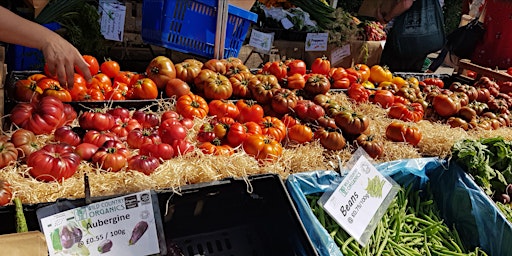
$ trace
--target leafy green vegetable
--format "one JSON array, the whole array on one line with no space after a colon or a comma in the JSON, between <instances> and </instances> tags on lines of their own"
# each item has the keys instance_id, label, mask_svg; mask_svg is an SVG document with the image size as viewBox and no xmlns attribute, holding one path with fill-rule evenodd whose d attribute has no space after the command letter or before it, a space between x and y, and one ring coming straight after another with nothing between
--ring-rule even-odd
<instances>
[{"instance_id":1,"label":"leafy green vegetable","mask_svg":"<svg viewBox=\"0 0 512 256\"><path fill-rule=\"evenodd\" d=\"M476 183L483 188L486 194L493 195L497 191L501 194L505 191L506 186L512 182L512 172L511 168L512 160L512 141L507 141L501 137L495 137L493 138L484 138L477 140L471 140L467 139L456 142L452 148L452 155L457 163L466 168L466 172L472 175Z\"/></svg>"}]
</instances>

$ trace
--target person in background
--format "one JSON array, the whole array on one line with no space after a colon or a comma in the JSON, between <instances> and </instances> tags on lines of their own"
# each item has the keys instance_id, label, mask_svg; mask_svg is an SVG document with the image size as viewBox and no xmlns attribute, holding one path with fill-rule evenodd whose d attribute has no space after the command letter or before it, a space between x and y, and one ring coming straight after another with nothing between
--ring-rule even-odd
<instances>
[{"instance_id":1,"label":"person in background","mask_svg":"<svg viewBox=\"0 0 512 256\"><path fill-rule=\"evenodd\" d=\"M401 56L395 51L396 47L387 41L384 47L381 58L381 65L384 65L394 72L398 71L401 72L421 72L425 63L428 54L422 54L415 56ZM381 10L377 10L377 17L378 21L386 25L386 29L390 32L394 29L393 26L393 20L397 17L406 13L415 4L416 0L398 0L389 12L385 13L381 12ZM443 0L438 0L442 8ZM421 4L419 0L417 4Z\"/></svg>"},{"instance_id":2,"label":"person in background","mask_svg":"<svg viewBox=\"0 0 512 256\"><path fill-rule=\"evenodd\" d=\"M60 83L64 87L73 85L74 81L75 66L79 68L84 75L84 78L89 82L92 78L88 66L81 54L73 45L56 33L48 29L41 25L26 19L12 12L6 8L0 6L0 40L7 43L20 45L41 50L50 73L57 75Z\"/></svg>"},{"instance_id":3,"label":"person in background","mask_svg":"<svg viewBox=\"0 0 512 256\"><path fill-rule=\"evenodd\" d=\"M482 41L477 46L471 58L471 62L475 64L494 69L503 69L505 70L512 66L512 0L487 0L484 6L485 10L483 11L485 32Z\"/></svg>"}]
</instances>

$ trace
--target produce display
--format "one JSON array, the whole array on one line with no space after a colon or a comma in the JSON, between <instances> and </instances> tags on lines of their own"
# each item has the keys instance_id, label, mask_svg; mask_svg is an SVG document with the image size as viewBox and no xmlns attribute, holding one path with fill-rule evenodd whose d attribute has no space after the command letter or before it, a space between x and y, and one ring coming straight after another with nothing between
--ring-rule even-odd
<instances>
[{"instance_id":1,"label":"produce display","mask_svg":"<svg viewBox=\"0 0 512 256\"><path fill-rule=\"evenodd\" d=\"M507 93L501 93L499 85L487 78L480 78L473 86L455 82L449 85L434 77L398 77L384 67L358 64L348 68L332 67L327 58L317 58L309 68L302 60L271 61L256 69L250 69L237 58L213 59L203 62L191 58L175 64L167 57L159 56L149 62L144 74L124 70L111 60L99 61L86 56L94 77L88 84L77 72L73 88L64 88L48 73L37 73L13 82L11 90L16 103L8 116L11 125L4 130L1 179L11 184L12 191L25 203L49 202L61 198L80 198L84 196L84 174L88 176L92 196L134 192L145 189L178 188L182 185L261 173L276 173L286 178L289 173L336 168L337 159L348 160L356 148L361 147L378 162L426 156L448 157L455 141L467 138L511 137L508 114L510 99ZM126 102L139 103L137 107L122 107Z\"/></svg>"}]
</instances>

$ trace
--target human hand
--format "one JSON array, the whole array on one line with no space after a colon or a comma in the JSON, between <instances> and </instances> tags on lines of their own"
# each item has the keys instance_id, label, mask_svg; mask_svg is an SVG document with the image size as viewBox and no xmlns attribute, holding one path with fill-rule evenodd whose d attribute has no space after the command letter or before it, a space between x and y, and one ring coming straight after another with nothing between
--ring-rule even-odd
<instances>
[{"instance_id":1,"label":"human hand","mask_svg":"<svg viewBox=\"0 0 512 256\"><path fill-rule=\"evenodd\" d=\"M48 70L51 74L55 74L58 78L60 84L65 88L71 88L74 83L75 66L81 70L86 81L90 81L92 77L87 64L78 50L70 43L63 38L56 34L55 36L45 44L41 50L43 53L46 64L48 66Z\"/></svg>"}]
</instances>

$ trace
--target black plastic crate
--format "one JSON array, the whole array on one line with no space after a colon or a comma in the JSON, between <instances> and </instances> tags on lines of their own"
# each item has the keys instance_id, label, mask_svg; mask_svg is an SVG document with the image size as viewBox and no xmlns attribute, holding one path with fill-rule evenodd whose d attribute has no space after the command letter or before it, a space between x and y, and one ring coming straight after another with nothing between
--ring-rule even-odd
<instances>
[{"instance_id":1,"label":"black plastic crate","mask_svg":"<svg viewBox=\"0 0 512 256\"><path fill-rule=\"evenodd\" d=\"M309 238L294 206L279 176L271 174L250 176L247 181L242 179L230 179L216 182L186 186L178 193L159 193L159 200L163 217L164 228L168 245L178 246L184 255L276 255L282 256L291 255L318 255Z\"/></svg>"}]
</instances>

